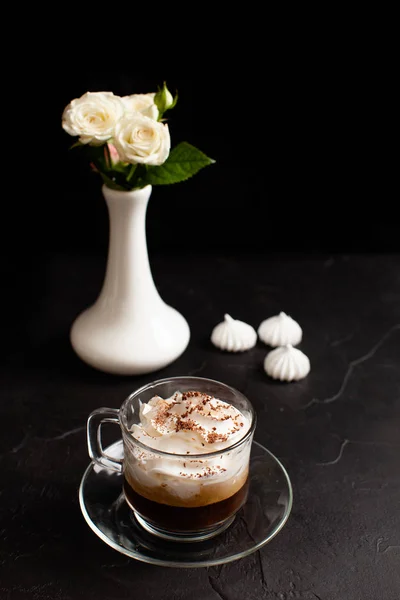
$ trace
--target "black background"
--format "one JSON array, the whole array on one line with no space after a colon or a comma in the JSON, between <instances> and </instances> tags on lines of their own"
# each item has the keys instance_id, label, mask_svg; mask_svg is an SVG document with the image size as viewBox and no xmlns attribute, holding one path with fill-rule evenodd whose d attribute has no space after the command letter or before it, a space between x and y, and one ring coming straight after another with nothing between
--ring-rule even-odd
<instances>
[{"instance_id":1,"label":"black background","mask_svg":"<svg viewBox=\"0 0 400 600\"><path fill-rule=\"evenodd\" d=\"M52 79L50 72L42 73L43 84L51 93L45 107L40 103L47 134L36 137L31 164L36 176L34 196L36 200L25 207L24 232L17 249L25 252L26 247L41 252L87 252L104 254L106 250L108 222L105 204L101 195L101 179L91 172L86 160L78 150L68 150L74 140L61 129L61 113L70 100L88 91L111 91L119 95L153 92L165 79L171 91L180 93L176 108L167 114L173 146L185 139L217 161L186 182L154 188L148 210L147 229L150 252L166 251L191 252L303 252L316 253L357 252L391 252L400 250L394 189L395 160L389 149L390 133L388 107L393 98L385 79L367 72L367 65L347 64L346 68L325 59L311 64L306 63L292 64L290 69L267 70L259 76L239 74L234 78L221 67L219 75L198 73L192 78L180 78L166 72L155 73L155 78L138 77L134 68L76 70L64 63L60 65L58 76Z\"/></svg>"},{"instance_id":2,"label":"black background","mask_svg":"<svg viewBox=\"0 0 400 600\"><path fill-rule=\"evenodd\" d=\"M70 44L79 50L81 68L59 57L53 45L47 43L45 60L32 59L34 43L26 47L10 81L3 72L5 95L4 127L11 126L11 136L3 136L1 241L6 242L3 257L2 383L0 460L5 484L1 491L0 598L70 600L127 597L159 598L187 600L292 598L335 600L395 600L399 587L398 553L399 305L399 257L388 255L399 251L397 163L392 84L397 79L383 71L386 57L360 43L352 54L337 58L343 39L335 30L331 59L315 43L310 57L304 55L305 34L283 62L284 37L272 48L266 31L264 53L253 69L253 51L237 63L228 44L225 56L214 57L209 50L206 29L202 58L195 61L190 44L176 56L165 42L156 61L148 59L130 31L130 67L121 67L115 36L108 45L88 23L78 34L71 25ZM256 437L283 461L293 481L295 496L293 514L282 532L265 550L220 569L183 570L154 568L115 554L88 529L78 506L77 489L88 460L84 427L88 414L99 405L118 407L129 392L152 379L191 373L224 381L250 396L260 419ZM77 151L69 151L72 140L60 127L64 105L87 91L108 90L120 95L154 91L164 79L181 97L169 120L173 145L186 139L217 161L183 184L154 188L148 209L147 229L152 271L164 300L185 314L192 330L191 348L164 371L137 378L112 377L92 370L73 353L68 334L74 318L96 298L103 280L108 240L108 220L100 182ZM290 387L267 379L261 367L268 349L260 343L249 354L232 357L212 347L208 335L225 311L257 327L262 318L287 310L305 329L303 349L313 365L309 378ZM189 79L152 66L181 63L185 54ZM107 52L114 53L113 69L95 69ZM153 79L137 75L140 61ZM376 43L372 28L365 33ZM238 31L237 49L244 43Z\"/></svg>"}]
</instances>

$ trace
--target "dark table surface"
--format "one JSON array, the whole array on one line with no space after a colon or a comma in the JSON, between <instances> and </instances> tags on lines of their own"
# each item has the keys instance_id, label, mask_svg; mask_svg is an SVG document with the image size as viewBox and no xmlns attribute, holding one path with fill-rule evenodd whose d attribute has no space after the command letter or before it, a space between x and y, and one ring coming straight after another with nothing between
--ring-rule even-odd
<instances>
[{"instance_id":1,"label":"dark table surface","mask_svg":"<svg viewBox=\"0 0 400 600\"><path fill-rule=\"evenodd\" d=\"M0 598L6 600L112 600L134 598L172 600L398 600L400 596L400 255L266 256L208 256L154 256L151 260L154 278L163 298L187 316L192 336L188 349L176 362L161 371L139 377L117 377L98 372L85 365L73 354L68 337L69 328L76 315L97 297L103 277L105 257L60 256L11 262L4 281L16 292L3 313L2 335L4 355L1 368L0 505ZM248 557L223 566L197 569L161 568L134 561L108 547L87 527L78 504L78 485L88 462L84 424L89 413L98 406L118 407L132 390L156 378L188 374L218 379L243 391L254 404L259 418L255 438L279 457L287 469L294 487L294 507L285 528L268 544ZM263 373L262 362L269 348L261 344L243 354L220 353L209 341L210 332L226 312L257 327L262 320L283 310L294 317L303 328L304 336L300 348L311 358L311 374L301 382L286 384L272 381Z\"/></svg>"}]
</instances>

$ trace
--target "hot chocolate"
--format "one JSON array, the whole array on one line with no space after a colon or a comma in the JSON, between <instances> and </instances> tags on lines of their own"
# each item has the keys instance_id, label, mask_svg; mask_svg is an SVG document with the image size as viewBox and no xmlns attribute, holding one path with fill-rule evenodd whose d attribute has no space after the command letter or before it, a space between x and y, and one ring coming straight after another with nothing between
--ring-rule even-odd
<instances>
[{"instance_id":1,"label":"hot chocolate","mask_svg":"<svg viewBox=\"0 0 400 600\"><path fill-rule=\"evenodd\" d=\"M237 492L223 500L200 506L174 506L149 499L136 492L129 484L126 478L124 480L124 492L128 505L132 508L148 522L152 524L156 527L171 531L188 533L201 530L205 531L221 524L235 514L246 501L248 492L248 478L244 484Z\"/></svg>"},{"instance_id":2,"label":"hot chocolate","mask_svg":"<svg viewBox=\"0 0 400 600\"><path fill-rule=\"evenodd\" d=\"M177 392L167 399L156 396L140 406L140 423L132 425L129 437L124 435L124 441L130 451L124 460L124 491L128 504L147 521L158 527L179 532L184 532L215 527L236 513L246 500L248 486L249 444L235 445L247 434L251 423L237 408L221 400L197 391Z\"/></svg>"}]
</instances>

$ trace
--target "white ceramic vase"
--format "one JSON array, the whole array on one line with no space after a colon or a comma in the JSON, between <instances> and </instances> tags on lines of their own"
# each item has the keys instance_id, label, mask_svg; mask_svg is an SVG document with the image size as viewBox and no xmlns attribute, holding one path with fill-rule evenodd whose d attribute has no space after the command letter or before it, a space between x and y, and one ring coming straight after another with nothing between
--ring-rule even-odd
<instances>
[{"instance_id":1,"label":"white ceramic vase","mask_svg":"<svg viewBox=\"0 0 400 600\"><path fill-rule=\"evenodd\" d=\"M140 190L126 191L112 190L104 185L102 189L109 211L110 233L107 266L103 286L97 301L78 316L72 326L70 336L72 346L79 357L94 368L110 373L124 375L137 375L152 372L167 366L181 355L188 345L190 334L188 323L180 313L162 300L155 286L149 264L145 228L146 210L152 189L150 185Z\"/></svg>"}]
</instances>

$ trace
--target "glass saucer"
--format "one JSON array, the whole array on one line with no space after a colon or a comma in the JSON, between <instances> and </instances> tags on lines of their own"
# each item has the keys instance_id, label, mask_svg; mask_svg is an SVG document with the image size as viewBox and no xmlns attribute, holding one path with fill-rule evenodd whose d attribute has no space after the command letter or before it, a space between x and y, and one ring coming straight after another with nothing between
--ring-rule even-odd
<instances>
[{"instance_id":1,"label":"glass saucer","mask_svg":"<svg viewBox=\"0 0 400 600\"><path fill-rule=\"evenodd\" d=\"M100 539L119 552L140 561L161 566L180 567L205 567L227 563L246 556L258 550L273 538L282 528L288 519L292 505L292 486L286 470L277 458L259 443L253 441L250 462L250 488L247 502L237 514L232 524L220 534L212 538L201 542L184 543L164 540L149 533L143 529L128 506L122 493L122 475L110 469L100 467L92 462L84 472L79 491L80 508L87 523ZM106 449L110 456L123 457L122 439Z\"/></svg>"}]
</instances>

